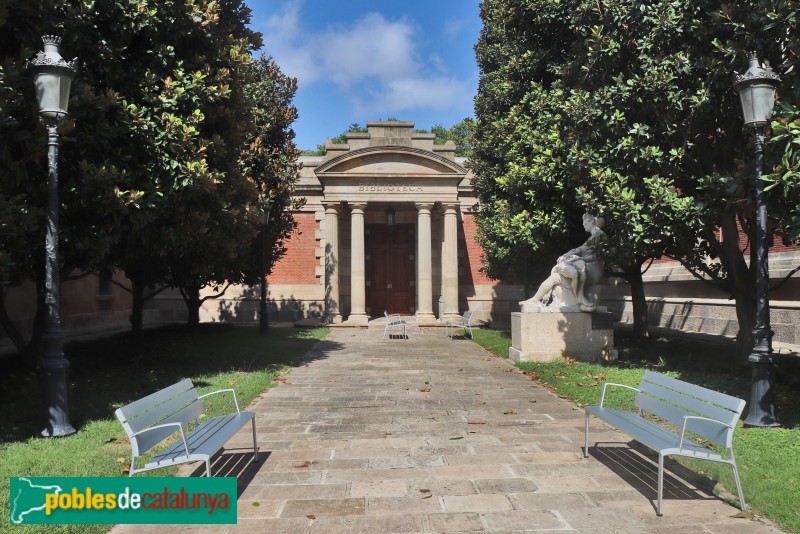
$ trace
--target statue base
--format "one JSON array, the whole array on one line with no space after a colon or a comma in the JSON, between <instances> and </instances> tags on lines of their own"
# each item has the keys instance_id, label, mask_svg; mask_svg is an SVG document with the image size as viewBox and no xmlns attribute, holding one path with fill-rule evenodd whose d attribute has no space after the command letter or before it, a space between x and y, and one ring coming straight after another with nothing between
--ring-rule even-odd
<instances>
[{"instance_id":1,"label":"statue base","mask_svg":"<svg viewBox=\"0 0 800 534\"><path fill-rule=\"evenodd\" d=\"M540 307L536 308L528 306L525 312L512 312L511 317L512 345L509 349L509 358L513 361L550 361L565 357L586 361L615 360L617 351L613 349L613 319L605 307L599 307L592 313L583 312L576 306L557 308Z\"/></svg>"}]
</instances>

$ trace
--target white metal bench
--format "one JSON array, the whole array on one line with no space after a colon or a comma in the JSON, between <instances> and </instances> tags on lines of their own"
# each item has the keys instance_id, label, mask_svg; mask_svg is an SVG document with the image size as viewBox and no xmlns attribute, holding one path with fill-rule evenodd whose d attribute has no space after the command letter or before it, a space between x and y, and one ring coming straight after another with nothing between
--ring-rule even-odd
<instances>
[{"instance_id":1,"label":"white metal bench","mask_svg":"<svg viewBox=\"0 0 800 534\"><path fill-rule=\"evenodd\" d=\"M665 457L676 455L731 464L742 510L746 508L744 497L732 447L733 432L745 405L744 400L647 370L638 388L612 383L603 384L600 406L586 406L586 418L584 456L588 458L589 436L589 418L593 415L609 423L659 454L657 515L662 516L663 473ZM635 403L639 413L603 407L607 386L618 386L636 391ZM691 440L686 433L694 434L727 448L727 458ZM650 414L675 425L679 431L673 431L644 417L645 413Z\"/></svg>"},{"instance_id":2,"label":"white metal bench","mask_svg":"<svg viewBox=\"0 0 800 534\"><path fill-rule=\"evenodd\" d=\"M179 382L118 409L114 413L121 423L131 443L132 455L129 477L137 473L188 462L201 461L206 462L206 476L211 476L210 457L224 445L246 422L251 422L253 431L253 461L257 462L258 448L256 443L255 412L241 412L234 389L223 389L199 396L190 378ZM202 421L189 431L187 426L198 420L203 412L202 398L229 391L233 396L236 412ZM178 441L157 454L140 469L136 464L139 457L174 434L179 436Z\"/></svg>"},{"instance_id":3,"label":"white metal bench","mask_svg":"<svg viewBox=\"0 0 800 534\"><path fill-rule=\"evenodd\" d=\"M445 333L453 340L454 330L457 329L463 329L465 336L468 330L471 339L473 335L471 324L472 316L473 315L471 311L465 311L462 316L454 321L445 323Z\"/></svg>"},{"instance_id":4,"label":"white metal bench","mask_svg":"<svg viewBox=\"0 0 800 534\"><path fill-rule=\"evenodd\" d=\"M407 322L401 318L400 314L388 314L388 310L385 310L384 313L386 319L386 323L382 339L385 339L387 333L391 329L398 329L402 330L404 339L407 339Z\"/></svg>"}]
</instances>

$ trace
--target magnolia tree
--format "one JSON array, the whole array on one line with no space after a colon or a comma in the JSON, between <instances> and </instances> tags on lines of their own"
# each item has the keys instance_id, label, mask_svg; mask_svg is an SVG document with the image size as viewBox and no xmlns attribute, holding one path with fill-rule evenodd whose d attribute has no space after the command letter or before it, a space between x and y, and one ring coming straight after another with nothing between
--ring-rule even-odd
<instances>
[{"instance_id":1,"label":"magnolia tree","mask_svg":"<svg viewBox=\"0 0 800 534\"><path fill-rule=\"evenodd\" d=\"M733 7L721 2L679 0L642 2L624 0L547 2L497 0L482 4L483 30L476 49L481 75L476 103L476 151L472 161L480 202L480 234L490 275L523 277L522 270L534 259L547 258L553 243L561 240L584 210L606 215L608 240L601 247L612 274L624 277L631 285L636 333L647 335L647 309L641 275L653 259L666 256L680 261L699 278L714 284L734 296L740 327L740 355L749 354L755 307L755 272L745 260L753 249L740 249L739 231L749 234L753 228L751 151L742 128L737 94L731 90L731 71L744 68L745 50L758 49L784 77L787 90L781 93L781 116L777 117L776 151L783 150L783 161L773 156L772 226L788 243L797 239L798 189L791 187L797 176L797 154L791 141L796 135L796 45L792 41L795 11L787 5L768 11L761 2L742 2Z\"/></svg>"},{"instance_id":2,"label":"magnolia tree","mask_svg":"<svg viewBox=\"0 0 800 534\"><path fill-rule=\"evenodd\" d=\"M119 0L75 2L8 0L0 11L0 240L0 299L8 288L29 279L42 284L44 180L47 162L44 128L38 124L32 79L24 63L36 53L43 33L61 34L63 55L80 57L80 69L73 82L69 119L62 129L60 176L62 273L125 271L134 303L131 320L134 332L141 332L144 301L166 287L182 288L190 306L197 310L196 290L210 283L223 289L225 281L254 281L259 277L250 257L262 217L265 198L273 198L271 220L274 238L268 242L276 251L294 223L287 210L297 173L290 123L296 113L290 103L295 82L284 77L273 63L250 56L262 46L261 36L247 27L251 11L239 0L170 0L132 3ZM15 329L2 305L0 319L21 350L28 342Z\"/></svg>"}]
</instances>

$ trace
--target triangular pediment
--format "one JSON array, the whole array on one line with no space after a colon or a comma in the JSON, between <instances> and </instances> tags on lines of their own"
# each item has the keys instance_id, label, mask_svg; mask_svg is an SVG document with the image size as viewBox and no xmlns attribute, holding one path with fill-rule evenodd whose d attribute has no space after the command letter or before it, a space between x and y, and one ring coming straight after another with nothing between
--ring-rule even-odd
<instances>
[{"instance_id":1,"label":"triangular pediment","mask_svg":"<svg viewBox=\"0 0 800 534\"><path fill-rule=\"evenodd\" d=\"M378 176L383 175L406 176L437 175L463 175L467 172L465 168L451 160L429 151L411 147L395 146L379 146L362 148L345 153L324 162L315 169L317 176L321 178L327 175L346 175L361 176L365 175Z\"/></svg>"}]
</instances>

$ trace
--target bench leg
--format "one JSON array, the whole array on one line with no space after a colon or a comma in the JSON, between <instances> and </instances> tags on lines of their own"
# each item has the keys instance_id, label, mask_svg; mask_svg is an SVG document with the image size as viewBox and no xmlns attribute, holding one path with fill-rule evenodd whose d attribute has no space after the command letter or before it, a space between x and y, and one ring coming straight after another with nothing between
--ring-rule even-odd
<instances>
[{"instance_id":1,"label":"bench leg","mask_svg":"<svg viewBox=\"0 0 800 534\"><path fill-rule=\"evenodd\" d=\"M211 477L210 462L210 458L207 458L205 462L206 464L206 475L207 477Z\"/></svg>"},{"instance_id":2,"label":"bench leg","mask_svg":"<svg viewBox=\"0 0 800 534\"><path fill-rule=\"evenodd\" d=\"M254 452L253 461L254 463L258 463L258 450L256 437L256 433L255 418L251 419L253 435L253 446Z\"/></svg>"},{"instance_id":3,"label":"bench leg","mask_svg":"<svg viewBox=\"0 0 800 534\"><path fill-rule=\"evenodd\" d=\"M729 457L732 468L740 502L740 506L742 511L746 511L746 505L743 493L739 475L738 470L733 453L733 449L728 449Z\"/></svg>"},{"instance_id":4,"label":"bench leg","mask_svg":"<svg viewBox=\"0 0 800 534\"><path fill-rule=\"evenodd\" d=\"M590 414L586 412L585 423L585 434L584 455L587 459L589 455L588 451L589 443L589 426Z\"/></svg>"},{"instance_id":5,"label":"bench leg","mask_svg":"<svg viewBox=\"0 0 800 534\"><path fill-rule=\"evenodd\" d=\"M657 512L657 516L663 516L662 510L663 482L664 458L663 454L659 453L658 478L658 491Z\"/></svg>"}]
</instances>

